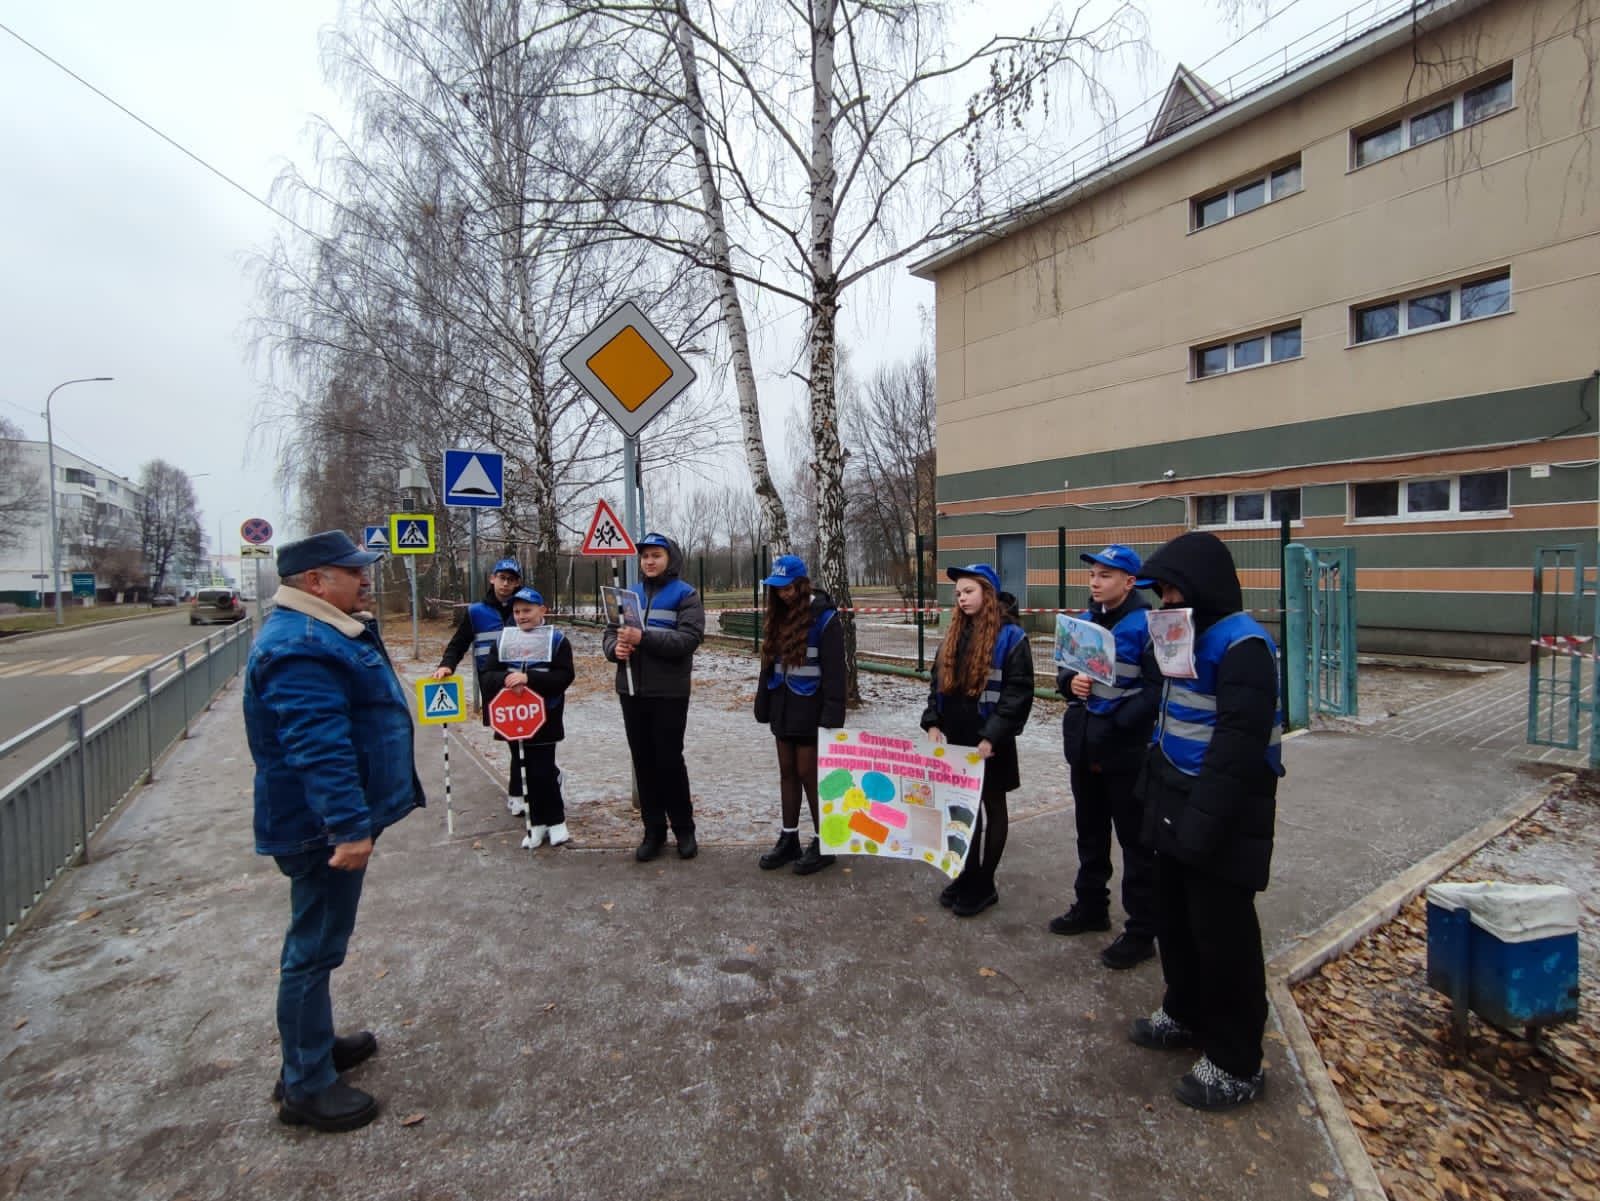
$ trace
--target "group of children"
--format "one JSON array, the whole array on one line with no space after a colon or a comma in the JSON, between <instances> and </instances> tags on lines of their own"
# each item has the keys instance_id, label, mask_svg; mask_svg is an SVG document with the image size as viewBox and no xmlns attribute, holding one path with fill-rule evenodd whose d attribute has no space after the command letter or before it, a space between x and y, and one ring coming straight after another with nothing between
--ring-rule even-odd
<instances>
[{"instance_id":1,"label":"group of children","mask_svg":"<svg viewBox=\"0 0 1600 1201\"><path fill-rule=\"evenodd\" d=\"M1264 960L1253 898L1267 883L1281 763L1275 644L1243 607L1238 575L1226 544L1211 534L1187 533L1143 561L1124 545L1081 556L1089 566L1091 607L1083 616L1112 631L1117 651L1114 683L1060 670L1056 688L1068 701L1061 732L1074 800L1079 863L1072 906L1048 926L1062 936L1109 930L1112 832L1122 847L1124 930L1100 955L1107 967L1131 968L1159 953L1166 989L1160 1007L1131 1025L1131 1041L1153 1049L1199 1048L1201 1056L1175 1089L1180 1100L1201 1109L1225 1109L1255 1100L1263 1086L1261 1041L1266 1017ZM998 902L996 875L1008 834L1007 795L1020 786L1017 742L1034 700L1034 658L1015 603L991 565L948 568L955 592L955 609L934 660L922 727L933 740L974 747L986 763L978 814L964 868L937 898L958 917L973 917ZM681 859L698 853L684 749L693 654L704 635L704 609L697 591L680 578L682 552L670 538L652 532L638 541L640 625L607 624L602 651L617 666L616 681L644 826L636 860L656 859L671 832ZM780 554L767 580L766 626L753 711L774 735L779 770L780 834L758 866L814 874L835 862L820 849L818 802L818 730L845 724L845 656L842 624L828 595L814 586L800 557ZM554 744L562 739L561 697L574 678L570 643L554 633L547 661L506 661L497 642L500 628L536 629L545 617L543 598L522 586L515 561L497 562L485 600L469 607L434 677L449 675L472 646L486 701L503 688L525 686L544 696L549 716L536 738L512 745L507 807L526 816L525 848L568 841ZM1166 679L1155 663L1141 588L1157 589L1163 608L1190 609L1195 678ZM803 793L814 835L802 851L799 820Z\"/></svg>"}]
</instances>

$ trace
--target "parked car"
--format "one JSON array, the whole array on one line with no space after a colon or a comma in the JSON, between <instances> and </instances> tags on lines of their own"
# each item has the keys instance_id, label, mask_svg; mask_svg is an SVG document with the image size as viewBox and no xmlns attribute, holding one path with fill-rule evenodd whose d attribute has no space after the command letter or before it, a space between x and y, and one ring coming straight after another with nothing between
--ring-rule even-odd
<instances>
[{"instance_id":1,"label":"parked car","mask_svg":"<svg viewBox=\"0 0 1600 1201\"><path fill-rule=\"evenodd\" d=\"M245 606L237 590L210 588L200 590L190 602L190 624L229 623L243 619L247 615Z\"/></svg>"},{"instance_id":2,"label":"parked car","mask_svg":"<svg viewBox=\"0 0 1600 1201\"><path fill-rule=\"evenodd\" d=\"M176 607L178 603L177 599L173 594L167 593L160 593L152 596L150 603L152 607Z\"/></svg>"}]
</instances>

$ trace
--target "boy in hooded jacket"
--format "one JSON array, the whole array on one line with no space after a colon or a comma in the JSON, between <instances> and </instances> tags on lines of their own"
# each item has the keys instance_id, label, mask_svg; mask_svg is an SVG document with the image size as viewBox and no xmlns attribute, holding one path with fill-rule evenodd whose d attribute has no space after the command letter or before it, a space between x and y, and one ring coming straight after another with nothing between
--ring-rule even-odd
<instances>
[{"instance_id":1,"label":"boy in hooded jacket","mask_svg":"<svg viewBox=\"0 0 1600 1201\"><path fill-rule=\"evenodd\" d=\"M680 859L695 858L697 847L689 781L683 751L691 687L693 654L704 637L704 608L698 592L680 577L684 557L676 541L654 531L637 540L640 579L629 588L639 599L644 629L608 625L601 638L604 657L618 665L615 680L639 796L643 838L635 852L637 862L653 861L661 852L670 826Z\"/></svg>"},{"instance_id":2,"label":"boy in hooded jacket","mask_svg":"<svg viewBox=\"0 0 1600 1201\"><path fill-rule=\"evenodd\" d=\"M1267 886L1273 845L1277 780L1283 774L1275 642L1245 611L1237 571L1226 544L1210 533L1190 532L1161 547L1144 565L1144 574L1158 583L1164 608L1192 610L1194 678L1166 678L1157 724L1138 785L1144 809L1143 839L1157 854L1158 942L1166 989L1160 1008L1131 1025L1131 1041L1153 1049L1199 1048L1203 1054L1174 1090L1180 1102L1210 1111L1253 1102L1263 1091L1262 1040L1267 1013L1264 960L1254 895Z\"/></svg>"}]
</instances>

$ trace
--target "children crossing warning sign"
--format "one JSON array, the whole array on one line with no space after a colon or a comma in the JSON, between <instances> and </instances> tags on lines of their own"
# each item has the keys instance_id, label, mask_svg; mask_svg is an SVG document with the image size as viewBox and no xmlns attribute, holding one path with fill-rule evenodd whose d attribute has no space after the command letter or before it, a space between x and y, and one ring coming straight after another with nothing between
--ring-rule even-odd
<instances>
[{"instance_id":1,"label":"children crossing warning sign","mask_svg":"<svg viewBox=\"0 0 1600 1201\"><path fill-rule=\"evenodd\" d=\"M588 532L580 549L581 555L598 556L630 556L637 553L636 547L625 527L604 499L598 501Z\"/></svg>"},{"instance_id":2,"label":"children crossing warning sign","mask_svg":"<svg viewBox=\"0 0 1600 1201\"><path fill-rule=\"evenodd\" d=\"M389 548L392 554L435 554L435 526L433 514L391 514L389 520Z\"/></svg>"},{"instance_id":3,"label":"children crossing warning sign","mask_svg":"<svg viewBox=\"0 0 1600 1201\"><path fill-rule=\"evenodd\" d=\"M439 681L424 679L416 682L418 720L424 724L442 724L464 720L467 716L461 680L456 676Z\"/></svg>"}]
</instances>

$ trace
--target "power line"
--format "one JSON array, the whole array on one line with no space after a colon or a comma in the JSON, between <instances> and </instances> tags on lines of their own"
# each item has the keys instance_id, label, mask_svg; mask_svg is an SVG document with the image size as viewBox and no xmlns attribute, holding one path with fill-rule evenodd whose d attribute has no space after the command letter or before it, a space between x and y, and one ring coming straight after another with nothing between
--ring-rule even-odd
<instances>
[{"instance_id":1,"label":"power line","mask_svg":"<svg viewBox=\"0 0 1600 1201\"><path fill-rule=\"evenodd\" d=\"M234 189L313 239L320 242L321 237L275 206L143 118L1 21L0 29L61 71Z\"/></svg>"}]
</instances>

